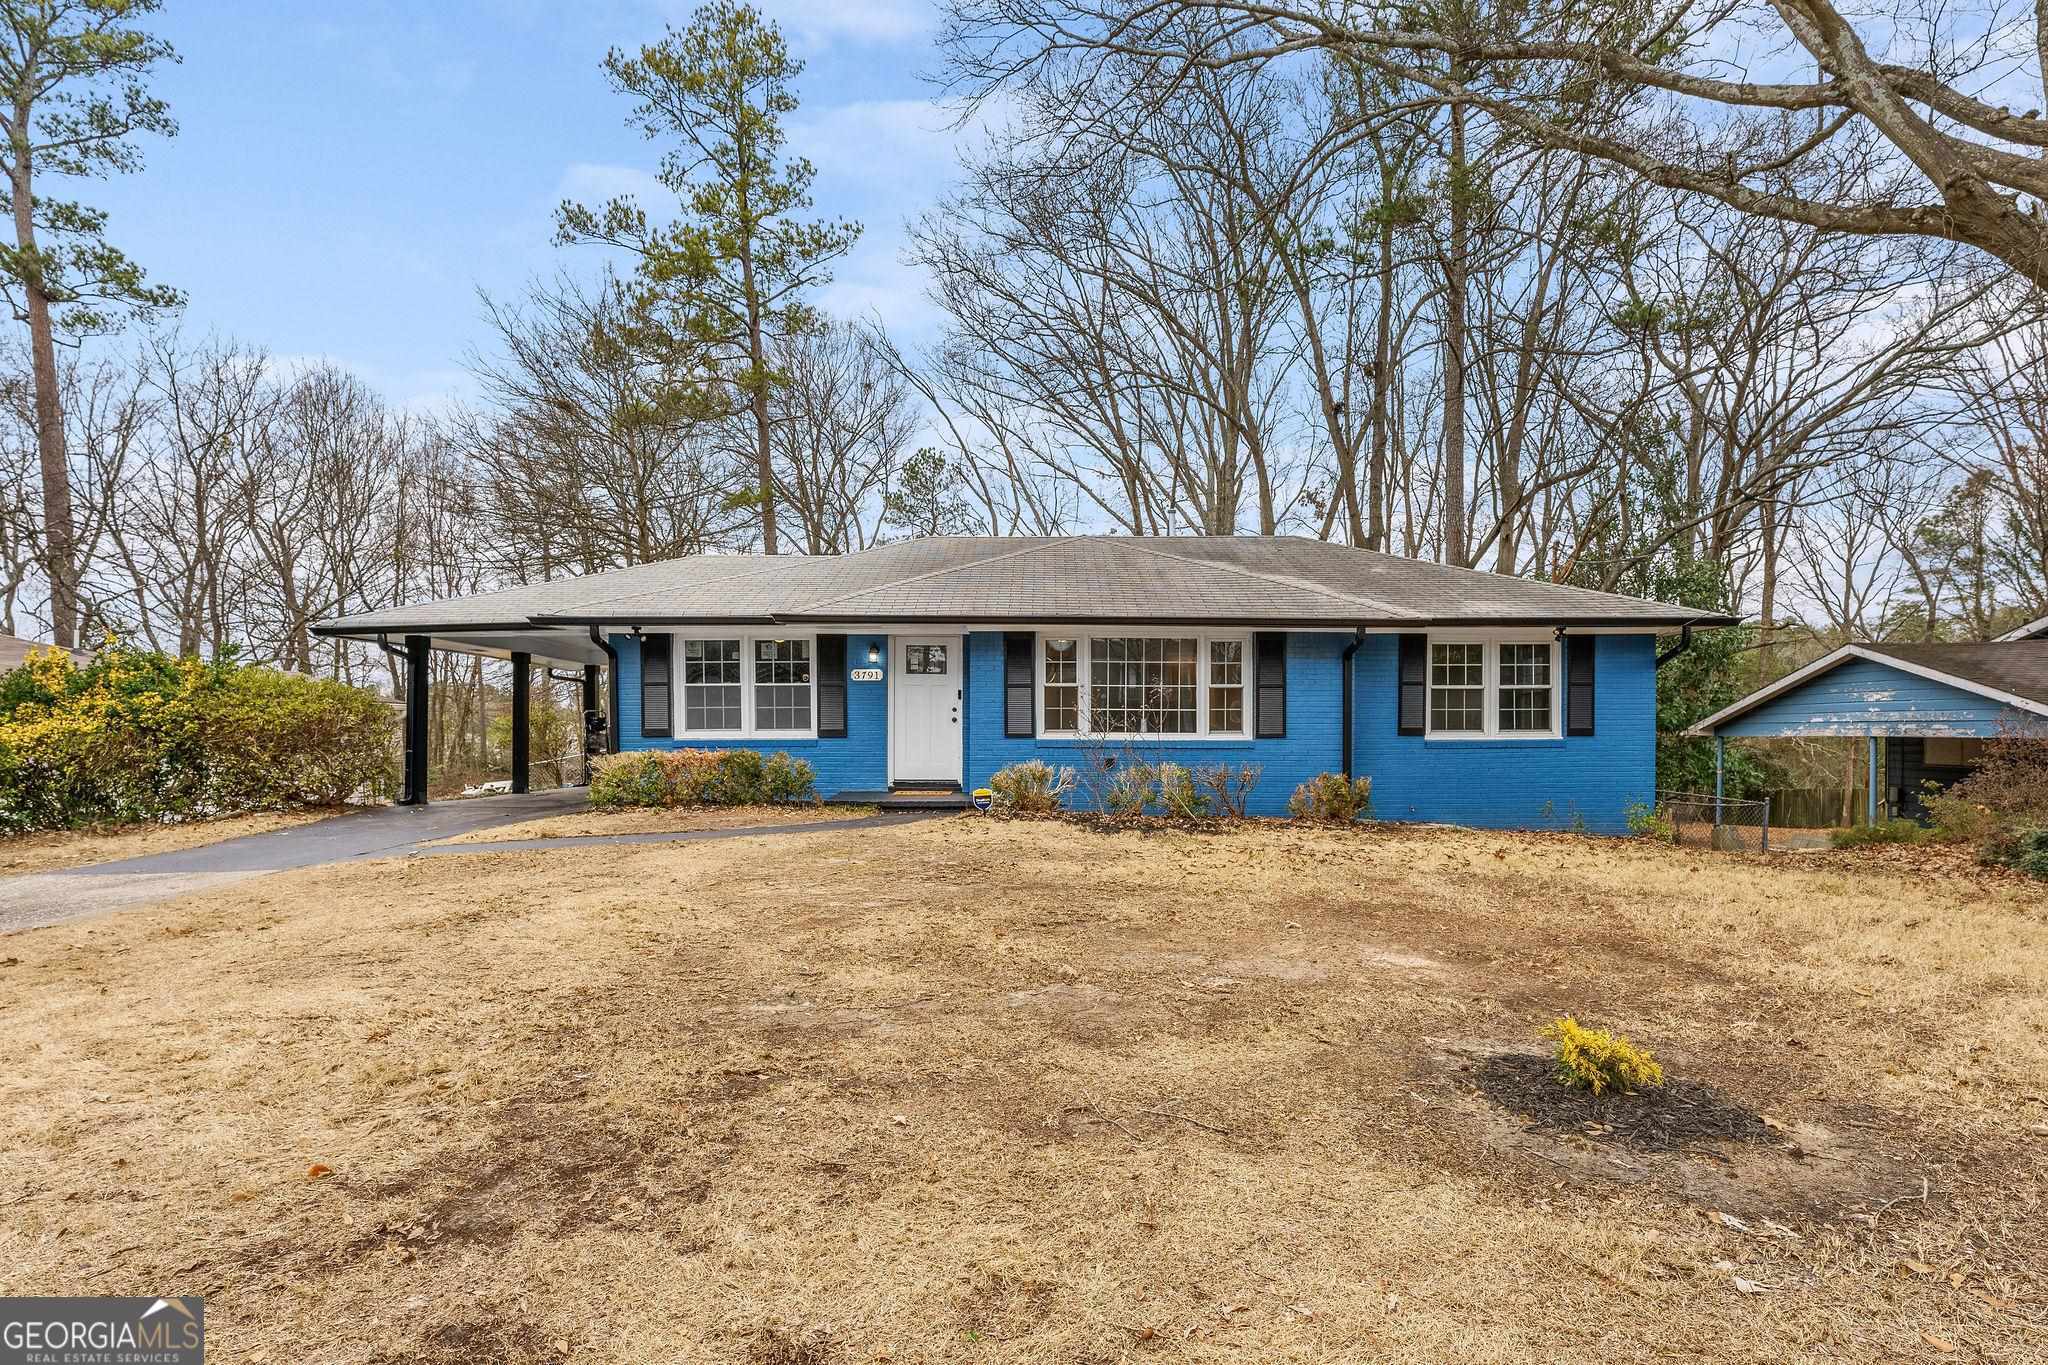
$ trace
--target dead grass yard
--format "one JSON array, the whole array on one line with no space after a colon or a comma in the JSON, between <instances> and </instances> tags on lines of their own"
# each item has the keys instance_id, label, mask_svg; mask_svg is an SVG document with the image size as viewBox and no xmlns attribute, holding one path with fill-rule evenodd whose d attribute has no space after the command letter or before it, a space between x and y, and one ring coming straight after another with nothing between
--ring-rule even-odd
<instances>
[{"instance_id":1,"label":"dead grass yard","mask_svg":"<svg viewBox=\"0 0 2048 1365\"><path fill-rule=\"evenodd\" d=\"M672 809L578 810L572 813L487 828L432 842L436 845L481 843L618 834L643 834L742 829L780 825L794 825L860 818L877 813L873 807L784 804L723 807L685 807Z\"/></svg>"},{"instance_id":2,"label":"dead grass yard","mask_svg":"<svg viewBox=\"0 0 2048 1365\"><path fill-rule=\"evenodd\" d=\"M2048 896L2028 886L1824 854L1769 863L1584 839L1405 830L1115 834L964 818L876 830L391 861L286 874L156 908L0 938L0 1023L13 1043L0 1082L0 1293L205 1293L213 1359L225 1362L845 1362L2042 1360L2048 1349ZM1474 1088L1476 1070L1566 1010L1656 1047L1669 1072L1768 1117L1779 1144L1639 1153L1598 1132L1532 1131Z\"/></svg>"}]
</instances>

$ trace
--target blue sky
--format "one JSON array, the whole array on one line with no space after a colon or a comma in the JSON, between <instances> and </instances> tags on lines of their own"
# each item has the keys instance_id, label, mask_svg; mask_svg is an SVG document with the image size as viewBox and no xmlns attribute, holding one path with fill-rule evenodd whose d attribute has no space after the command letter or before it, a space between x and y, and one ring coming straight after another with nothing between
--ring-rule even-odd
<instances>
[{"instance_id":1,"label":"blue sky","mask_svg":"<svg viewBox=\"0 0 2048 1365\"><path fill-rule=\"evenodd\" d=\"M470 392L464 358L489 342L474 291L513 292L534 275L597 266L592 251L550 245L552 208L565 196L592 199L649 188L658 148L624 126L628 103L607 89L599 65L608 46L637 46L687 18L693 4L652 0L448 0L430 5L371 0L344 7L169 0L152 27L175 44L184 60L154 82L182 125L177 139L148 141L142 174L78 187L78 195L112 212L110 235L158 279L188 292L187 330L227 333L286 359L324 357L349 366L399 404L431 407ZM764 5L808 64L797 88L804 107L789 121L793 147L818 164L818 212L862 220L868 232L822 302L840 312L876 313L913 344L935 325L919 279L899 263L904 225L952 181L958 137L921 74L935 68L927 0L772 0Z\"/></svg>"}]
</instances>

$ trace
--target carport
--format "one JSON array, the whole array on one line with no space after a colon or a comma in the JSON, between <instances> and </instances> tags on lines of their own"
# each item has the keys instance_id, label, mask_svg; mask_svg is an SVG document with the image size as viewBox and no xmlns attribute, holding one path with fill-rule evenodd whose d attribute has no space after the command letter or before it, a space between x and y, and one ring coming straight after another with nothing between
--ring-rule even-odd
<instances>
[{"instance_id":1,"label":"carport","mask_svg":"<svg viewBox=\"0 0 2048 1365\"><path fill-rule=\"evenodd\" d=\"M403 775L399 799L400 805L418 805L427 802L431 672L428 661L434 651L506 660L512 664L511 708L511 791L522 795L530 790L530 718L534 667L568 670L581 684L581 708L585 716L612 710L601 705L603 672L610 665L610 652L596 631L517 624L468 623L410 619L434 614L432 609L396 609L314 626L315 633L331 638L372 642L400 661L404 685ZM616 728L608 728L607 748L617 748ZM394 618L387 626L379 618Z\"/></svg>"},{"instance_id":2,"label":"carport","mask_svg":"<svg viewBox=\"0 0 2048 1365\"><path fill-rule=\"evenodd\" d=\"M1968 762L1930 763L1928 755L1953 748L1960 759L1964 743L2048 733L2048 639L1961 644L1848 644L1704 719L1686 732L1715 739L1716 799L1723 798L1725 748L1728 738L1862 737L1868 745L1870 779L1866 796L1866 820L1877 824L1882 806L1898 814L1917 808L1917 793L1925 781L1944 786L1970 771Z\"/></svg>"}]
</instances>

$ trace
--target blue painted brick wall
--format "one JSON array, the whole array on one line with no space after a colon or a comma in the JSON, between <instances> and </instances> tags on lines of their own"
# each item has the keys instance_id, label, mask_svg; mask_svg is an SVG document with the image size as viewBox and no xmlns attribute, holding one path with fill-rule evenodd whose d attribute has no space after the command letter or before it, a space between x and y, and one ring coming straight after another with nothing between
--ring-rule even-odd
<instances>
[{"instance_id":1,"label":"blue painted brick wall","mask_svg":"<svg viewBox=\"0 0 2048 1365\"><path fill-rule=\"evenodd\" d=\"M1548 740L1437 740L1397 734L1398 636L1375 635L1359 650L1355 707L1358 772L1374 777L1373 812L1380 819L1431 821L1491 828L1583 828L1602 833L1625 833L1628 805L1652 800L1655 780L1655 639L1646 635L1596 635L1595 735Z\"/></svg>"},{"instance_id":2,"label":"blue painted brick wall","mask_svg":"<svg viewBox=\"0 0 2048 1365\"><path fill-rule=\"evenodd\" d=\"M1341 654L1349 636L1298 634L1290 636L1287 658L1287 737L1256 741L1173 740L1114 745L1117 755L1134 754L1148 762L1171 760L1191 767L1219 763L1259 763L1264 769L1250 804L1251 814L1283 815L1294 788L1317 773L1341 769ZM964 741L969 787L985 785L990 775L1006 765L1036 757L1052 765L1084 769L1093 746L1075 739L1007 739L1003 733L1003 635L997 631L968 635Z\"/></svg>"},{"instance_id":3,"label":"blue painted brick wall","mask_svg":"<svg viewBox=\"0 0 2048 1365\"><path fill-rule=\"evenodd\" d=\"M652 738L641 735L639 645L630 636L614 634L609 640L618 651L620 746L623 750L693 748L754 748L766 753L782 751L812 764L818 793L828 797L843 791L882 790L887 786L887 683L848 683L848 735L842 739L695 739L688 737ZM865 667L869 646L887 647L884 636L849 636L848 645L849 667ZM680 673L681 659L677 650L676 668ZM675 707L680 713L680 686Z\"/></svg>"},{"instance_id":4,"label":"blue painted brick wall","mask_svg":"<svg viewBox=\"0 0 2048 1365\"><path fill-rule=\"evenodd\" d=\"M1647 636L1597 636L1596 735L1545 741L1437 741L1395 734L1397 639L1391 635L1370 636L1356 657L1356 771L1374 778L1374 812L1381 819L1436 821L1497 828L1585 828L1598 832L1623 833L1627 806L1654 793L1654 638ZM1117 747L1151 761L1257 763L1264 769L1251 806L1255 814L1280 815L1297 785L1320 772L1341 770L1341 658L1348 636L1296 633L1288 641L1288 731L1284 739L1252 741L1165 741ZM737 747L780 749L812 762L821 794L883 788L887 781L887 683L849 683L849 735L846 739L697 741L640 736L638 647L629 636L614 635L619 654L622 748ZM1082 741L1002 736L1002 633L968 634L963 743L967 787L981 786L999 768L1034 756L1056 766L1083 767L1088 751ZM858 667L879 636L850 637L849 661Z\"/></svg>"}]
</instances>

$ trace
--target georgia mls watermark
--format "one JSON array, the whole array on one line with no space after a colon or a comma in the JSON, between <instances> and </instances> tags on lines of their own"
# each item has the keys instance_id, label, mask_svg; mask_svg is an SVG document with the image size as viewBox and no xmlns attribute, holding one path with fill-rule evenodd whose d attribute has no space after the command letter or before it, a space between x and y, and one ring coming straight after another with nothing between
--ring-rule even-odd
<instances>
[{"instance_id":1,"label":"georgia mls watermark","mask_svg":"<svg viewBox=\"0 0 2048 1365\"><path fill-rule=\"evenodd\" d=\"M204 1353L203 1301L198 1295L173 1298L123 1297L0 1297L0 1365L201 1365Z\"/></svg>"}]
</instances>

